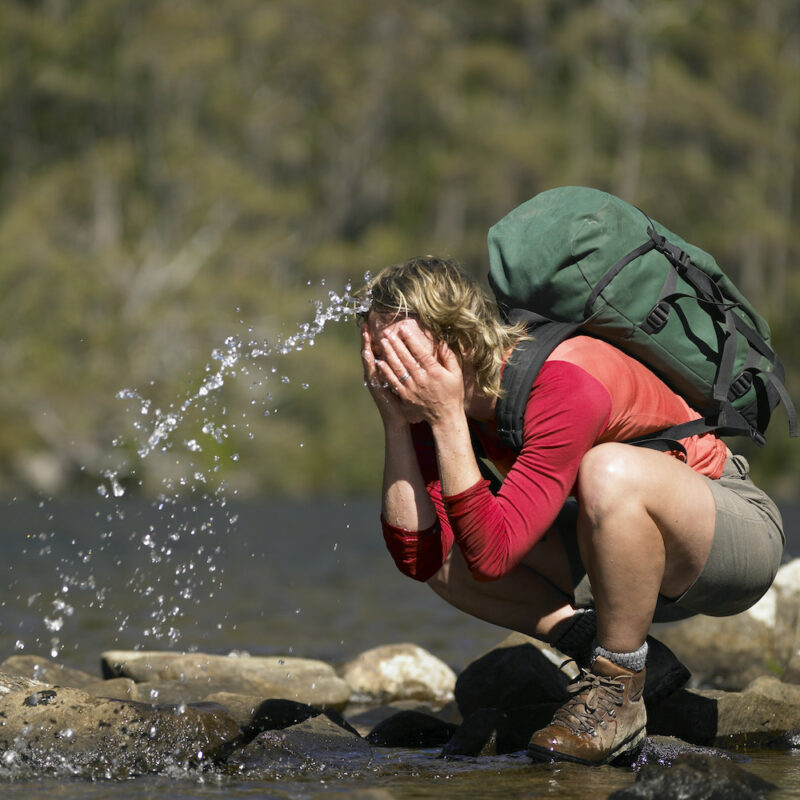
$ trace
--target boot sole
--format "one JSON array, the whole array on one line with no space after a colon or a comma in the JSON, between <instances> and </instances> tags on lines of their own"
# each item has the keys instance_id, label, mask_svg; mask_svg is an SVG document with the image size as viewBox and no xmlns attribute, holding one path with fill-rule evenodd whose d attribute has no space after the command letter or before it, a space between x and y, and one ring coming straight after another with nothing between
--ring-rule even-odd
<instances>
[{"instance_id":1,"label":"boot sole","mask_svg":"<svg viewBox=\"0 0 800 800\"><path fill-rule=\"evenodd\" d=\"M646 737L646 730L644 727L622 743L601 761L593 761L565 753L542 748L536 745L530 745L527 751L528 756L533 760L539 762L546 761L550 762L559 761L567 761L589 766L601 766L606 765L625 754L629 753L641 745Z\"/></svg>"}]
</instances>

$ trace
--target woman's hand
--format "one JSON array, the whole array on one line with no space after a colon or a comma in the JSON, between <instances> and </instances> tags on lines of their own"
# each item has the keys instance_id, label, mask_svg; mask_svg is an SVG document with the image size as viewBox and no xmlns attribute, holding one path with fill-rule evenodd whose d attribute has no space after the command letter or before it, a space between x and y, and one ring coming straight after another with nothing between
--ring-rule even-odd
<instances>
[{"instance_id":1,"label":"woman's hand","mask_svg":"<svg viewBox=\"0 0 800 800\"><path fill-rule=\"evenodd\" d=\"M391 390L390 384L380 373L377 367L378 361L374 354L372 340L368 325L364 324L361 330L361 354L364 373L364 381L374 401L385 424L393 422L405 423L406 419L401 401Z\"/></svg>"},{"instance_id":2,"label":"woman's hand","mask_svg":"<svg viewBox=\"0 0 800 800\"><path fill-rule=\"evenodd\" d=\"M422 330L415 319L405 319L385 328L382 332L380 342L383 359L376 361L376 370L386 383L394 396L399 399L406 418L409 422L425 420L432 426L464 417L464 383L459 359L446 343L435 343L429 333Z\"/></svg>"}]
</instances>

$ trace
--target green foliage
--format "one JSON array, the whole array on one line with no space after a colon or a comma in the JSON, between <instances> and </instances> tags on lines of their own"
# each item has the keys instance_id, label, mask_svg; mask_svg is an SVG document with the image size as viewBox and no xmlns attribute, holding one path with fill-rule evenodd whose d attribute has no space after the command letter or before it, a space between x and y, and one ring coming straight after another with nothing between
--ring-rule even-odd
<instances>
[{"instance_id":1,"label":"green foliage","mask_svg":"<svg viewBox=\"0 0 800 800\"><path fill-rule=\"evenodd\" d=\"M800 323L793 309L800 293L797 236L800 13L789 0L698 3L691 0L496 0L403 0L388 4L302 0L39 0L7 0L0 9L0 277L2 281L0 424L0 486L59 489L83 483L122 462L130 484L155 492L167 475L191 488L198 473L248 491L290 493L375 491L379 482L381 451L379 423L361 383L357 336L352 322L331 323L311 348L241 361L224 386L193 406L165 448L140 462L136 455L138 406L114 398L120 388L133 388L156 409L178 408L216 367L211 353L233 334L244 342L286 339L315 315L310 303L386 264L429 251L455 256L478 277L486 270L485 235L491 223L534 193L564 183L590 184L621 194L713 254L773 324L776 345L787 361L790 388L800 384L794 347ZM783 434L779 412L768 449L751 454L756 473L782 495L796 495L799 452ZM195 432L211 419L227 425L222 441Z\"/></svg>"}]
</instances>

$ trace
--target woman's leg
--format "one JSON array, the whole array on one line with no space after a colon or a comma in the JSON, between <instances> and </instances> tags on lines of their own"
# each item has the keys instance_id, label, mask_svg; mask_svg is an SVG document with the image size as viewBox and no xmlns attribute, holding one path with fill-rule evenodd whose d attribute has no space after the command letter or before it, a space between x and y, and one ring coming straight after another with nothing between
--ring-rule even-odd
<instances>
[{"instance_id":1,"label":"woman's leg","mask_svg":"<svg viewBox=\"0 0 800 800\"><path fill-rule=\"evenodd\" d=\"M705 478L678 460L656 451L622 444L609 443L597 446L587 453L581 464L578 479L578 539L581 555L591 582L597 613L599 643L609 651L622 653L638 650L644 641L651 624L659 592L668 597L676 597L692 584L701 571L711 548L715 525L715 503Z\"/></svg>"},{"instance_id":2,"label":"woman's leg","mask_svg":"<svg viewBox=\"0 0 800 800\"><path fill-rule=\"evenodd\" d=\"M578 474L578 545L591 583L597 616L597 641L591 668L566 704L555 713L552 723L533 735L528 748L532 757L549 759L557 757L590 764L604 764L638 745L644 739L647 716L643 698L645 682L646 638L660 593L674 598L688 588L700 573L711 549L715 526L716 504L706 479L681 462L662 453L628 445L611 443L596 446L583 457Z\"/></svg>"},{"instance_id":3,"label":"woman's leg","mask_svg":"<svg viewBox=\"0 0 800 800\"><path fill-rule=\"evenodd\" d=\"M570 572L566 554L555 527L545 538L532 549L523 562L502 578L489 582L479 582L474 579L458 547L453 547L444 565L427 583L434 591L453 606L471 615L496 625L542 639L549 639L554 628L573 614Z\"/></svg>"}]
</instances>

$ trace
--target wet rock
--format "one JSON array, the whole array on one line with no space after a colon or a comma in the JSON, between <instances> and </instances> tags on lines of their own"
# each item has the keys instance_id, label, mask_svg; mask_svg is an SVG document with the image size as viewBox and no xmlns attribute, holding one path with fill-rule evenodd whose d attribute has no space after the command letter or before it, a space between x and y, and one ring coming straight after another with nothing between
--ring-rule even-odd
<instances>
[{"instance_id":1,"label":"wet rock","mask_svg":"<svg viewBox=\"0 0 800 800\"><path fill-rule=\"evenodd\" d=\"M29 654L27 655L15 655L8 658L0 664L0 671L21 676L51 684L67 687L83 689L99 681L99 676L79 670L69 668L63 665L38 655Z\"/></svg>"},{"instance_id":2,"label":"wet rock","mask_svg":"<svg viewBox=\"0 0 800 800\"><path fill-rule=\"evenodd\" d=\"M697 753L722 759L733 760L733 755L727 751L715 748L693 745L674 737L660 736L647 736L641 749L630 762L631 768L638 772L642 768L647 765L653 765L665 767L674 763L678 757L690 753Z\"/></svg>"},{"instance_id":3,"label":"wet rock","mask_svg":"<svg viewBox=\"0 0 800 800\"><path fill-rule=\"evenodd\" d=\"M327 708L343 709L350 699L350 686L337 676L333 668L322 661L288 657L225 656L196 653L189 654L158 651L109 651L102 654L103 674L107 677L128 677L139 683L175 682L171 689L161 686L157 691L171 693L178 683L184 687L182 699L203 696L222 691L259 695L263 698L283 698Z\"/></svg>"},{"instance_id":4,"label":"wet rock","mask_svg":"<svg viewBox=\"0 0 800 800\"><path fill-rule=\"evenodd\" d=\"M358 698L388 702L394 700L409 699L445 703L452 699L456 677L454 672L443 662L419 646L412 644L392 644L370 649L344 665L339 672Z\"/></svg>"},{"instance_id":5,"label":"wet rock","mask_svg":"<svg viewBox=\"0 0 800 800\"><path fill-rule=\"evenodd\" d=\"M634 784L610 794L608 800L762 800L775 786L729 760L702 753L686 753L679 756L667 767L648 765L640 769Z\"/></svg>"},{"instance_id":6,"label":"wet rock","mask_svg":"<svg viewBox=\"0 0 800 800\"><path fill-rule=\"evenodd\" d=\"M720 690L683 690L648 712L648 731L652 734L674 736L694 744L730 747L763 745L800 729L800 687L782 682L773 677L762 677L754 681L742 692L727 692Z\"/></svg>"},{"instance_id":7,"label":"wet rock","mask_svg":"<svg viewBox=\"0 0 800 800\"><path fill-rule=\"evenodd\" d=\"M459 676L455 688L455 698L461 713L466 718L475 711L484 708L495 708L501 710L564 701L568 696L566 688L574 673L563 671L554 662L562 660L555 652L531 637L516 633L509 636L495 648L469 664Z\"/></svg>"},{"instance_id":8,"label":"wet rock","mask_svg":"<svg viewBox=\"0 0 800 800\"><path fill-rule=\"evenodd\" d=\"M423 748L441 746L447 743L455 733L457 726L426 713L413 710L400 711L377 724L365 738L373 746L390 747Z\"/></svg>"},{"instance_id":9,"label":"wet rock","mask_svg":"<svg viewBox=\"0 0 800 800\"><path fill-rule=\"evenodd\" d=\"M698 616L662 629L658 635L686 665L692 673L695 684L733 691L742 689L759 676L781 674L791 683L800 679L800 663L796 659L800 644L800 559L796 559L781 567L772 586L760 601L742 614L721 618Z\"/></svg>"},{"instance_id":10,"label":"wet rock","mask_svg":"<svg viewBox=\"0 0 800 800\"><path fill-rule=\"evenodd\" d=\"M322 770L328 771L337 769L350 771L368 766L372 759L372 748L362 737L338 725L328 717L321 714L284 729L263 732L229 758L227 763L243 772L265 771L275 773Z\"/></svg>"},{"instance_id":11,"label":"wet rock","mask_svg":"<svg viewBox=\"0 0 800 800\"><path fill-rule=\"evenodd\" d=\"M447 757L467 756L471 757L491 755L496 755L496 732L499 718L504 714L494 708L483 708L474 711L464 719L451 738L443 747L442 756Z\"/></svg>"},{"instance_id":12,"label":"wet rock","mask_svg":"<svg viewBox=\"0 0 800 800\"><path fill-rule=\"evenodd\" d=\"M79 774L85 777L123 777L224 758L240 742L241 732L238 725L221 708L177 707L156 708L146 704L93 697L83 690L65 687L41 686L32 691L28 688L12 690L0 700L0 748L5 766L27 767L38 773Z\"/></svg>"}]
</instances>

